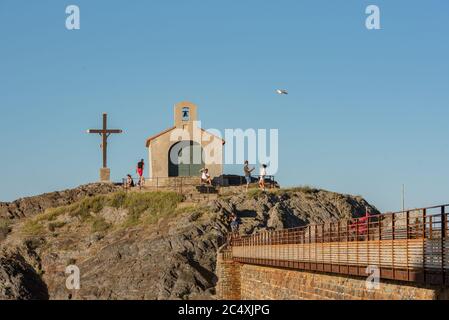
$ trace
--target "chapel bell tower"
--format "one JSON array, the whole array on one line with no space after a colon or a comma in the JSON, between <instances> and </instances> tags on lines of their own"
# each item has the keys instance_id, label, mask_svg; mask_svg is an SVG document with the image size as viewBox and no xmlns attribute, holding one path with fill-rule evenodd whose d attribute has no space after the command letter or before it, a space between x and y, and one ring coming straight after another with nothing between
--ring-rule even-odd
<instances>
[{"instance_id":1,"label":"chapel bell tower","mask_svg":"<svg viewBox=\"0 0 449 320\"><path fill-rule=\"evenodd\" d=\"M180 102L174 106L174 126L178 128L186 128L186 127L191 125L194 121L197 121L197 106L194 104L190 102Z\"/></svg>"}]
</instances>

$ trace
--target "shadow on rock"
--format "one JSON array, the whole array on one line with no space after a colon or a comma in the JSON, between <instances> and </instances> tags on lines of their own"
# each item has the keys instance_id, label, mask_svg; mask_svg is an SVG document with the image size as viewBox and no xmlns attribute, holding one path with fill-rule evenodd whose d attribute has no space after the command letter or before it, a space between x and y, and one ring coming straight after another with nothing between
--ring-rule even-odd
<instances>
[{"instance_id":1,"label":"shadow on rock","mask_svg":"<svg viewBox=\"0 0 449 320\"><path fill-rule=\"evenodd\" d=\"M27 263L23 257L17 254L9 256L0 256L0 300L49 300L49 295L48 290L46 285L31 265Z\"/></svg>"}]
</instances>

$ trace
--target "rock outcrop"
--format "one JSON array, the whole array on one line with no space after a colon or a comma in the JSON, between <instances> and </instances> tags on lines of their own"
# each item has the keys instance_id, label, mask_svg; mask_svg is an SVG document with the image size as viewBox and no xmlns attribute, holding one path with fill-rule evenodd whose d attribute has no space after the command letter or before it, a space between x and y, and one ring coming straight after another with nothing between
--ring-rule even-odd
<instances>
[{"instance_id":1,"label":"rock outcrop","mask_svg":"<svg viewBox=\"0 0 449 320\"><path fill-rule=\"evenodd\" d=\"M30 213L21 211L18 216L25 216L12 226L12 231L0 245L0 281L9 284L0 286L0 299L202 299L213 298L216 281L215 269L217 249L225 243L230 228L228 220L230 213L236 213L242 220L240 232L247 233L301 226L311 222L320 222L364 215L366 206L374 213L378 211L361 198L308 188L298 188L264 193L253 191L247 194L232 193L209 202L199 204L187 203L172 196L156 196L157 206L148 205L149 198L144 198L144 193L135 194L131 203L129 194L117 193L77 205L74 198L54 200L54 203L74 203L73 205L36 215L37 207ZM66 269L67 265L76 265L80 271L80 290L70 290L66 288Z\"/></svg>"},{"instance_id":2,"label":"rock outcrop","mask_svg":"<svg viewBox=\"0 0 449 320\"><path fill-rule=\"evenodd\" d=\"M94 183L80 186L76 188L62 191L53 192L31 197L22 198L9 203L4 202L0 202L0 218L13 219L28 217L44 211L49 208L57 207L67 205L75 202L86 197L101 194L105 194L118 191L119 187L113 184L99 183Z\"/></svg>"},{"instance_id":3,"label":"rock outcrop","mask_svg":"<svg viewBox=\"0 0 449 320\"><path fill-rule=\"evenodd\" d=\"M344 195L327 191L305 187L303 188L295 188L288 190L265 194L258 192L249 195L240 193L217 202L217 209L229 214L235 212L242 222L240 232L244 234L249 234L260 231L269 230L276 230L304 226L308 224L328 222L364 216L367 209L373 214L379 214L378 210L361 197L359 196Z\"/></svg>"},{"instance_id":4,"label":"rock outcrop","mask_svg":"<svg viewBox=\"0 0 449 320\"><path fill-rule=\"evenodd\" d=\"M0 300L45 300L49 298L47 287L44 282L33 267L25 261L25 259L19 254L13 254L7 255L0 256Z\"/></svg>"}]
</instances>

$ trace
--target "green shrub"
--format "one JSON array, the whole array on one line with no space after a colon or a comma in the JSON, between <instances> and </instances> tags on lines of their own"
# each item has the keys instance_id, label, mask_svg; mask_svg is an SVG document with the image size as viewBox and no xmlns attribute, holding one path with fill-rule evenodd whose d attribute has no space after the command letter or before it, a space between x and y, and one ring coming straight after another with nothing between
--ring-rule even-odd
<instances>
[{"instance_id":1,"label":"green shrub","mask_svg":"<svg viewBox=\"0 0 449 320\"><path fill-rule=\"evenodd\" d=\"M62 227L67 223L54 221L61 215L68 214L72 217L80 217L82 222L87 223L91 223L91 228L93 232L104 231L113 226L106 222L104 218L96 217L92 217L92 213L97 214L105 207L111 207L128 210L129 215L123 226L130 227L138 224L142 222L147 223L153 223L157 221L161 218L176 214L182 213L188 209L177 211L178 204L183 200L182 196L174 192L134 192L130 193L120 192L108 195L101 195L85 198L73 204L61 207L49 209L46 212L28 220L24 224L22 230L25 234L36 235L44 233L47 229L52 232Z\"/></svg>"},{"instance_id":2,"label":"green shrub","mask_svg":"<svg viewBox=\"0 0 449 320\"><path fill-rule=\"evenodd\" d=\"M100 195L101 196L88 197L70 205L54 208L47 209L44 213L31 218L25 222L22 228L22 232L27 235L37 235L44 234L47 227L49 231L54 232L55 230L64 226L67 222L54 222L60 216L67 213L72 217L79 216L85 221L91 218L90 212L99 213L103 208L106 201L106 196Z\"/></svg>"},{"instance_id":3,"label":"green shrub","mask_svg":"<svg viewBox=\"0 0 449 320\"><path fill-rule=\"evenodd\" d=\"M31 219L27 221L26 221L22 227L21 231L26 235L33 236L35 236L40 235L45 233L45 229L41 222L36 219Z\"/></svg>"},{"instance_id":4,"label":"green shrub","mask_svg":"<svg viewBox=\"0 0 449 320\"><path fill-rule=\"evenodd\" d=\"M129 213L129 217L125 223L127 227L135 225L139 223L142 215L144 215L144 223L150 224L158 221L161 217L165 217L174 214L178 205L182 200L182 196L174 192L150 192L146 193L127 193L122 208L127 209Z\"/></svg>"},{"instance_id":5,"label":"green shrub","mask_svg":"<svg viewBox=\"0 0 449 320\"><path fill-rule=\"evenodd\" d=\"M50 208L48 209L42 214L37 215L35 219L37 221L53 221L57 219L60 215L64 214L67 210L67 208L65 207L60 207L56 208Z\"/></svg>"},{"instance_id":6,"label":"green shrub","mask_svg":"<svg viewBox=\"0 0 449 320\"><path fill-rule=\"evenodd\" d=\"M121 191L111 195L111 197L108 202L108 205L112 207L117 209L123 206L127 197L127 195L125 192Z\"/></svg>"},{"instance_id":7,"label":"green shrub","mask_svg":"<svg viewBox=\"0 0 449 320\"><path fill-rule=\"evenodd\" d=\"M70 216L74 217L76 216L80 217L84 220L89 218L91 213L98 213L106 206L108 198L104 195L97 195L99 196L90 197L82 199L81 201L69 206L68 209Z\"/></svg>"}]
</instances>

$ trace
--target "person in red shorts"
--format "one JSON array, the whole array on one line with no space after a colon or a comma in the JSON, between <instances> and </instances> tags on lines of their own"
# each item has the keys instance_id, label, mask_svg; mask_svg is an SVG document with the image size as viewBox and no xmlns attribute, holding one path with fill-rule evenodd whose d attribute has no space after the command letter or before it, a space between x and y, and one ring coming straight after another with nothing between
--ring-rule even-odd
<instances>
[{"instance_id":1,"label":"person in red shorts","mask_svg":"<svg viewBox=\"0 0 449 320\"><path fill-rule=\"evenodd\" d=\"M142 186L143 184L143 179L144 165L144 161L142 158L141 160L137 165L137 171L136 169L138 176L139 174L139 186Z\"/></svg>"}]
</instances>

